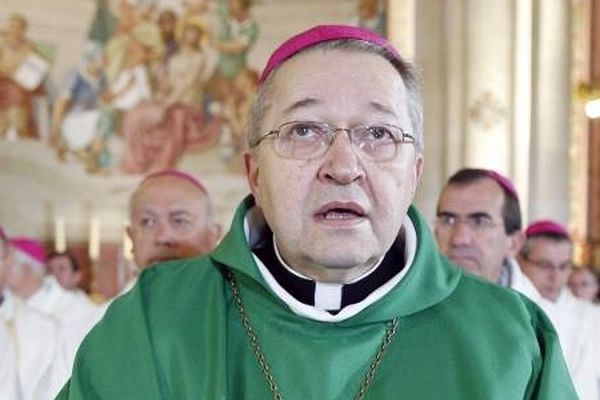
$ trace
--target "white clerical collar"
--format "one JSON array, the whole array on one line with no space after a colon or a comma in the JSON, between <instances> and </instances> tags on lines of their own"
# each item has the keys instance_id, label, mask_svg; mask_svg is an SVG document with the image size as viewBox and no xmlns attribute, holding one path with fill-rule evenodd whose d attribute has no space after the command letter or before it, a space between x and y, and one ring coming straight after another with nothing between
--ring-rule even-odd
<instances>
[{"instance_id":1,"label":"white clerical collar","mask_svg":"<svg viewBox=\"0 0 600 400\"><path fill-rule=\"evenodd\" d=\"M314 282L315 286L314 301L314 307L318 309L326 311L333 310L338 310L342 308L342 297L344 284L336 283L320 282L313 279L291 268L284 260L280 253L276 238L273 234L272 238L275 254L280 264L290 273L300 278ZM346 283L345 284L350 284L361 280L368 276L379 267L384 257L381 257L376 263L376 264L363 274ZM269 274L272 275L272 274L269 270Z\"/></svg>"},{"instance_id":2,"label":"white clerical collar","mask_svg":"<svg viewBox=\"0 0 600 400\"><path fill-rule=\"evenodd\" d=\"M416 253L417 241L416 231L410 218L406 216L403 224L404 238L404 267L392 278L369 294L365 299L357 303L351 304L343 308L336 314L329 313L326 309L336 309L340 298L341 284L328 284L316 282L318 290L315 294L315 305L310 305L303 303L298 300L282 287L257 255L253 253L253 257L262 276L273 292L295 313L304 317L323 322L337 322L349 319L380 299L397 285L407 273L412 265ZM264 231L264 222L256 219L255 214L250 211L246 216L244 222L244 229L247 240L251 245L260 241L260 231ZM284 266L296 275L302 276L285 264L279 254L278 256ZM377 268L373 268L358 279L362 279Z\"/></svg>"}]
</instances>

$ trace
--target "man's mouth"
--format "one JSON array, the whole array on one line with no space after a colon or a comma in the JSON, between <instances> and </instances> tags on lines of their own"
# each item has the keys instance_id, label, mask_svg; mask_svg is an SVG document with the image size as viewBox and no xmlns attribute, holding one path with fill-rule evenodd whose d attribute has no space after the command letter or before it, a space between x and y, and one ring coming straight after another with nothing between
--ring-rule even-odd
<instances>
[{"instance_id":1,"label":"man's mouth","mask_svg":"<svg viewBox=\"0 0 600 400\"><path fill-rule=\"evenodd\" d=\"M366 217L366 213L362 206L353 202L330 202L320 208L315 214L316 218L327 221L338 221L362 219Z\"/></svg>"}]
</instances>

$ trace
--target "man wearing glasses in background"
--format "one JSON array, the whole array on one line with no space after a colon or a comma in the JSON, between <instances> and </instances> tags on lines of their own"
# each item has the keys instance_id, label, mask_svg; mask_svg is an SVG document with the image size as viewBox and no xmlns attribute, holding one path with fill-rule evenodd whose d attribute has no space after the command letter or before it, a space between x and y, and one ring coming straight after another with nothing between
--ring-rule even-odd
<instances>
[{"instance_id":1,"label":"man wearing glasses in background","mask_svg":"<svg viewBox=\"0 0 600 400\"><path fill-rule=\"evenodd\" d=\"M529 225L525 231L526 239L518 258L524 273L529 277L540 293L543 299L540 305L554 324L558 333L562 349L574 383L581 400L595 400L599 398L598 390L600 366L600 346L598 341L600 337L600 317L597 310L590 304L575 297L566 286L573 267L572 259L573 245L568 232L564 226L552 220L539 220Z\"/></svg>"},{"instance_id":2,"label":"man wearing glasses in background","mask_svg":"<svg viewBox=\"0 0 600 400\"><path fill-rule=\"evenodd\" d=\"M351 26L327 25L314 27L287 40L273 54L262 73L248 131L249 150L244 157L251 194L239 205L230 230L216 250L204 257L158 265L144 271L133 290L113 304L80 349L72 378L58 399L230 399L343 400L350 399L487 400L516 399L571 400L576 398L553 328L540 309L523 296L465 274L439 255L426 222L411 204L422 171L424 150L419 86L412 68L385 39L367 30Z\"/></svg>"},{"instance_id":3,"label":"man wearing glasses in background","mask_svg":"<svg viewBox=\"0 0 600 400\"><path fill-rule=\"evenodd\" d=\"M542 298L528 278L523 274L515 258L523 243L522 221L519 201L516 189L508 178L492 170L471 168L463 168L449 178L439 198L434 232L441 252L456 264L465 270L504 287L509 287L524 294L536 303Z\"/></svg>"}]
</instances>

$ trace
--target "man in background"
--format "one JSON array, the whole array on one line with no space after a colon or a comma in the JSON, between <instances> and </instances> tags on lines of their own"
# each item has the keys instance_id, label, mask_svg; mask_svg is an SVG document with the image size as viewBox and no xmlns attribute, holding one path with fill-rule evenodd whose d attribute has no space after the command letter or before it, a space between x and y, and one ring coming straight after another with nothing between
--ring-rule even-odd
<instances>
[{"instance_id":1,"label":"man in background","mask_svg":"<svg viewBox=\"0 0 600 400\"><path fill-rule=\"evenodd\" d=\"M53 398L68 377L71 365L68 363L62 328L54 318L26 305L8 289L9 280L14 279L14 252L10 247L8 239L0 226L0 398L10 400L49 400ZM26 263L37 269L43 261L43 251L32 245L24 248L19 257L21 263Z\"/></svg>"},{"instance_id":2,"label":"man in background","mask_svg":"<svg viewBox=\"0 0 600 400\"><path fill-rule=\"evenodd\" d=\"M600 363L600 349L597 330L599 316L597 311L592 305L574 297L567 287L567 282L573 267L572 258L573 244L565 227L553 220L540 220L529 225L526 230L526 239L518 258L524 273L528 276L543 298L540 304L556 328L568 367L581 400L598 400L597 380Z\"/></svg>"},{"instance_id":3,"label":"man in background","mask_svg":"<svg viewBox=\"0 0 600 400\"><path fill-rule=\"evenodd\" d=\"M141 182L132 195L129 209L130 225L126 230L133 243L132 251L136 265L142 269L157 263L175 259L187 258L208 253L216 246L221 234L221 226L217 223L211 198L204 184L196 177L191 174L176 170L164 170L149 175Z\"/></svg>"},{"instance_id":4,"label":"man in background","mask_svg":"<svg viewBox=\"0 0 600 400\"><path fill-rule=\"evenodd\" d=\"M575 296L583 300L593 303L597 303L599 299L598 298L600 287L600 278L596 272L586 265L573 270L569 278L568 283L570 289Z\"/></svg>"},{"instance_id":5,"label":"man in background","mask_svg":"<svg viewBox=\"0 0 600 400\"><path fill-rule=\"evenodd\" d=\"M520 206L516 189L508 178L494 171L486 169L465 168L458 171L449 178L439 198L434 232L441 252L456 264L465 270L497 284L517 290L536 302L540 299L540 295L530 281L523 274L514 258L521 247L524 239Z\"/></svg>"},{"instance_id":6,"label":"man in background","mask_svg":"<svg viewBox=\"0 0 600 400\"><path fill-rule=\"evenodd\" d=\"M30 238L21 237L9 239L8 253L5 258L6 276L6 286L12 295L27 307L42 313L58 321L62 330L68 366L72 365L75 354L80 343L100 317L98 306L86 297L82 297L62 288L54 277L46 274L45 255L45 250L39 242Z\"/></svg>"},{"instance_id":7,"label":"man in background","mask_svg":"<svg viewBox=\"0 0 600 400\"><path fill-rule=\"evenodd\" d=\"M64 289L78 291L83 280L83 272L79 263L75 257L69 252L51 252L46 259L47 271L54 276L58 282Z\"/></svg>"}]
</instances>

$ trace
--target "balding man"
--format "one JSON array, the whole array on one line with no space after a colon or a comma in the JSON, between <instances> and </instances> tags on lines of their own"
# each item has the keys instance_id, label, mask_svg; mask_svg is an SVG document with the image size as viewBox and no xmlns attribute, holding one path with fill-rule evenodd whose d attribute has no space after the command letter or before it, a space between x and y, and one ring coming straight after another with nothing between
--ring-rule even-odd
<instances>
[{"instance_id":1,"label":"balding man","mask_svg":"<svg viewBox=\"0 0 600 400\"><path fill-rule=\"evenodd\" d=\"M136 189L130 200L130 225L127 230L133 244L133 254L137 266L142 269L163 261L192 257L207 253L213 249L221 236L221 226L216 222L211 199L205 187L198 178L191 174L175 170L164 170L147 176Z\"/></svg>"}]
</instances>

